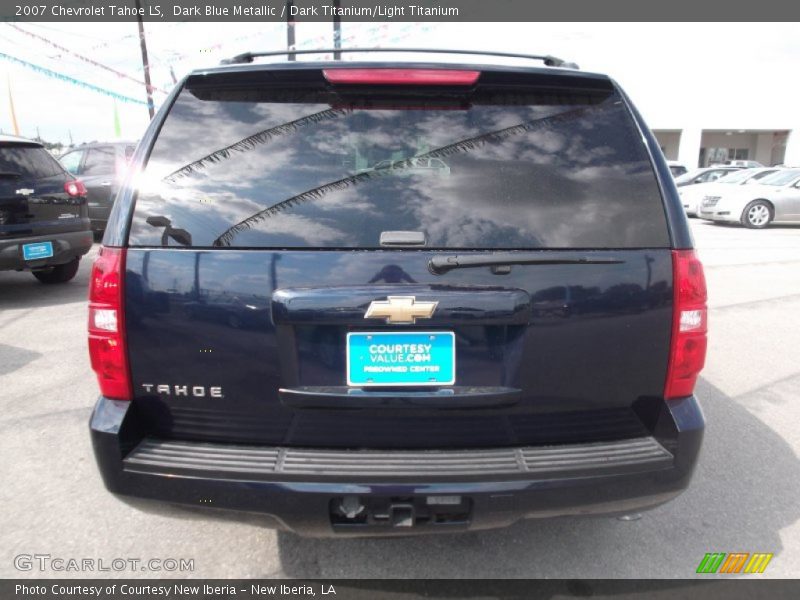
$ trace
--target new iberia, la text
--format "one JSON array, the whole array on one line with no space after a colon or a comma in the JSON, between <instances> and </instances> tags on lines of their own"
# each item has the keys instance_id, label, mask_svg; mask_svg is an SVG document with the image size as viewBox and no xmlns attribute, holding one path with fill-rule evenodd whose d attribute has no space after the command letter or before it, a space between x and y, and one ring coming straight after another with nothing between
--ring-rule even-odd
<instances>
[{"instance_id":1,"label":"new iberia, la text","mask_svg":"<svg viewBox=\"0 0 800 600\"><path fill-rule=\"evenodd\" d=\"M280 596L297 597L336 596L335 586L328 584L268 584L250 584L246 586L198 584L185 583L152 585L148 584L124 584L109 583L101 585L59 584L46 585L38 584L29 585L23 584L15 584L15 593L17 597L36 596L62 596L101 597L105 595L129 596L133 598L152 597L179 598L195 598L202 594L203 597L233 597L239 594L255 597L259 596L270 597Z\"/></svg>"}]
</instances>

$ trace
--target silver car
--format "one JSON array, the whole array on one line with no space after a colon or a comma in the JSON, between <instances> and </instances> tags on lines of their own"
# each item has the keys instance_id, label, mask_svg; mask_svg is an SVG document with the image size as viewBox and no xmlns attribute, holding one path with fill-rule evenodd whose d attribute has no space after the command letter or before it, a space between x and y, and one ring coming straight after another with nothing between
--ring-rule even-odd
<instances>
[{"instance_id":1,"label":"silver car","mask_svg":"<svg viewBox=\"0 0 800 600\"><path fill-rule=\"evenodd\" d=\"M757 184L731 187L730 191L705 196L702 201L699 216L704 219L716 222L740 223L746 227L761 229L772 223L800 223L800 168L793 168L779 171L763 179Z\"/></svg>"},{"instance_id":2,"label":"silver car","mask_svg":"<svg viewBox=\"0 0 800 600\"><path fill-rule=\"evenodd\" d=\"M683 187L679 188L679 194L687 216L698 216L703 198L707 196L722 195L728 190L728 185L751 185L759 183L765 178L780 170L778 167L766 167L764 168L745 169L728 173L713 182Z\"/></svg>"},{"instance_id":3,"label":"silver car","mask_svg":"<svg viewBox=\"0 0 800 600\"><path fill-rule=\"evenodd\" d=\"M675 178L675 183L678 188L697 184L713 182L732 171L740 170L742 167L719 165L700 168L688 172Z\"/></svg>"}]
</instances>

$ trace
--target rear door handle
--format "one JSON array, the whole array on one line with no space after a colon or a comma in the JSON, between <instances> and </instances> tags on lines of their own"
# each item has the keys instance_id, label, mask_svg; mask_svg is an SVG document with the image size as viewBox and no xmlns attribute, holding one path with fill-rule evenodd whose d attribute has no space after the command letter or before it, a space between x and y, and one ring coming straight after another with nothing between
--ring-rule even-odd
<instances>
[{"instance_id":1,"label":"rear door handle","mask_svg":"<svg viewBox=\"0 0 800 600\"><path fill-rule=\"evenodd\" d=\"M100 186L107 187L111 186L112 184L112 182L110 181L105 181L100 183Z\"/></svg>"}]
</instances>

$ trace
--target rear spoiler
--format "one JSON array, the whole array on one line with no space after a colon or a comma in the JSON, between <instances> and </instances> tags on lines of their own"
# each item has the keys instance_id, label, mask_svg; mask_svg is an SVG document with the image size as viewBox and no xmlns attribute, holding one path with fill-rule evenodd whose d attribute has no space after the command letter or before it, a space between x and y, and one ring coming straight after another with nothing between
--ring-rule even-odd
<instances>
[{"instance_id":1,"label":"rear spoiler","mask_svg":"<svg viewBox=\"0 0 800 600\"><path fill-rule=\"evenodd\" d=\"M257 58L279 56L287 56L292 61L296 55L319 54L363 53L382 52L429 54L444 54L473 55L521 59L541 61L547 66L552 67L579 70L578 64L550 55L534 55L492 51L444 49L404 48L379 48L338 48L268 51L246 52L221 61L222 65L246 64L251 63Z\"/></svg>"}]
</instances>

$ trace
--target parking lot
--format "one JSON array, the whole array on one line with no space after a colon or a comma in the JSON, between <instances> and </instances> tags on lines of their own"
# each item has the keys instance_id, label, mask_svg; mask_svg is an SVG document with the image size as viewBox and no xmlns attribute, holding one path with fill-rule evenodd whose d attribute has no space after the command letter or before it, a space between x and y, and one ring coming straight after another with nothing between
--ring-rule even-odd
<instances>
[{"instance_id":1,"label":"parking lot","mask_svg":"<svg viewBox=\"0 0 800 600\"><path fill-rule=\"evenodd\" d=\"M710 299L710 345L707 365L698 391L708 422L704 450L691 488L676 500L636 519L565 519L523 522L504 530L424 538L311 540L263 528L258 521L236 522L183 515L159 516L134 510L104 491L91 452L87 423L97 391L85 346L85 298L91 260L85 259L75 280L63 286L42 286L28 273L0 272L0 448L4 484L0 490L1 577L82 575L86 573L17 571L14 556L39 553L67 559L193 558L195 577L484 577L643 578L692 576L706 552L764 552L776 554L762 577L794 577L800 570L800 271L800 227L773 227L763 231L716 226L692 219L696 243L706 267ZM110 572L101 576L183 576L188 573Z\"/></svg>"}]
</instances>

